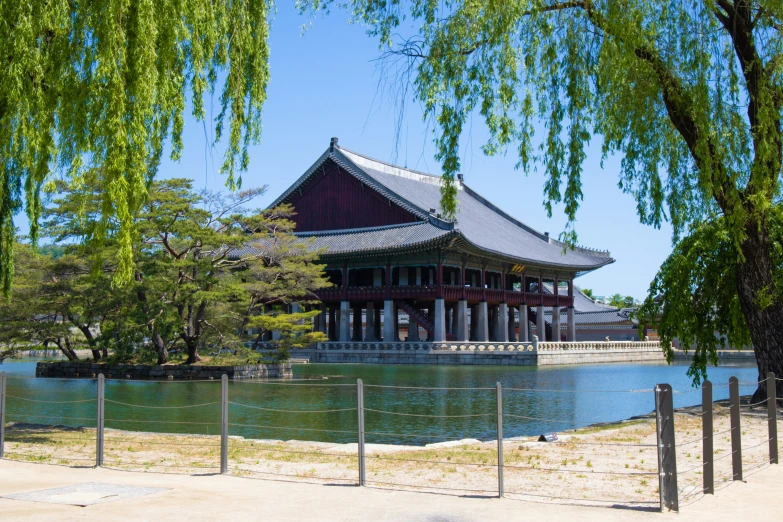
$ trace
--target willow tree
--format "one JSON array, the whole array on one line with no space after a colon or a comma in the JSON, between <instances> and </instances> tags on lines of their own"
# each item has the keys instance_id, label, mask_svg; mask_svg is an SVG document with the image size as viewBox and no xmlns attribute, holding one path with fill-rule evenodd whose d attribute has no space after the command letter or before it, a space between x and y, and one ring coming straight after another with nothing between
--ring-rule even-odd
<instances>
[{"instance_id":1,"label":"willow tree","mask_svg":"<svg viewBox=\"0 0 783 522\"><path fill-rule=\"evenodd\" d=\"M434 122L437 156L443 166L443 211L453 217L456 205L454 179L460 168L459 139L471 114L480 113L490 134L483 152L494 155L515 147L521 169L538 163L545 170L544 203L551 215L553 203L563 203L568 222L562 235L572 245L577 239L574 224L582 195L582 169L590 137L600 135L604 157L618 152L622 157L619 186L636 199L640 222L658 227L668 219L674 228L675 241L705 222L720 223L735 262L735 297L756 352L761 377L768 369L783 375L783 351L779 336L783 328L783 298L773 276L771 216L781 184L781 108L783 104L783 4L778 0L489 0L438 0L389 1L355 0L348 3L357 20L369 25L369 32L379 38L388 58L412 81L414 94ZM303 2L302 10L326 8L330 0ZM535 121L544 122L543 137L534 137Z\"/></svg>"},{"instance_id":2,"label":"willow tree","mask_svg":"<svg viewBox=\"0 0 783 522\"><path fill-rule=\"evenodd\" d=\"M219 88L220 110L214 122L217 140L228 128L227 149L221 169L230 188L241 185L241 173L248 165L247 146L259 138L261 114L269 75L267 39L271 0L19 0L0 3L0 174L0 285L7 296L13 276L14 215L24 209L29 219L32 239L37 238L42 194L55 173L79 182L86 169L98 169L105 191L101 212L104 218L116 218L120 223L116 283L131 282L133 273L133 216L141 206L169 139L173 159L180 158L186 98L191 99L194 117L204 120L204 95Z\"/></svg>"}]
</instances>

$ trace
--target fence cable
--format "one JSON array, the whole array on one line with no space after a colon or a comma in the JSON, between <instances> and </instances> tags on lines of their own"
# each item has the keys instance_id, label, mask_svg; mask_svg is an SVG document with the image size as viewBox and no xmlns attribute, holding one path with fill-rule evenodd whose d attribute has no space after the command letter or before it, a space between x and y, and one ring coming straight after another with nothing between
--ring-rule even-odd
<instances>
[{"instance_id":1,"label":"fence cable","mask_svg":"<svg viewBox=\"0 0 783 522\"><path fill-rule=\"evenodd\" d=\"M696 443L701 442L707 439L710 436L706 436L699 439L690 440L690 441L682 443L677 444L678 449L688 445Z\"/></svg>"},{"instance_id":2,"label":"fence cable","mask_svg":"<svg viewBox=\"0 0 783 522\"><path fill-rule=\"evenodd\" d=\"M275 412L286 413L292 413L296 414L301 413L328 413L350 411L355 411L358 409L354 407L350 408L333 409L325 410L288 410L267 408L229 401L229 404L242 407L258 410Z\"/></svg>"},{"instance_id":3,"label":"fence cable","mask_svg":"<svg viewBox=\"0 0 783 522\"><path fill-rule=\"evenodd\" d=\"M439 464L461 466L493 467L497 467L497 463L472 463L449 461L438 461L418 459L407 459L383 457L378 455L365 455L366 458L371 458L379 460L390 461L407 462L426 463Z\"/></svg>"},{"instance_id":4,"label":"fence cable","mask_svg":"<svg viewBox=\"0 0 783 522\"><path fill-rule=\"evenodd\" d=\"M575 469L553 468L547 468L532 466L522 466L506 464L504 462L503 468L530 470L549 472L560 472L579 473L592 474L615 475L625 475L629 476L642 475L658 475L658 472L624 472L602 471L587 469Z\"/></svg>"},{"instance_id":5,"label":"fence cable","mask_svg":"<svg viewBox=\"0 0 783 522\"><path fill-rule=\"evenodd\" d=\"M136 404L127 403L108 399L104 399L104 402L109 403L117 404L125 406L138 408L149 409L184 409L202 407L220 404L220 402L214 402L198 404L194 405L174 406L152 406Z\"/></svg>"},{"instance_id":6,"label":"fence cable","mask_svg":"<svg viewBox=\"0 0 783 522\"><path fill-rule=\"evenodd\" d=\"M66 404L79 403L94 402L98 399L89 399L70 401L48 401L31 399L8 394L7 393L5 397L28 402L42 403L51 404Z\"/></svg>"},{"instance_id":7,"label":"fence cable","mask_svg":"<svg viewBox=\"0 0 783 522\"><path fill-rule=\"evenodd\" d=\"M219 422L203 422L181 421L159 420L148 420L126 419L104 418L104 421L132 423L138 423L142 424L151 423L180 424L191 425L205 425L209 426L214 425L219 425Z\"/></svg>"},{"instance_id":8,"label":"fence cable","mask_svg":"<svg viewBox=\"0 0 783 522\"><path fill-rule=\"evenodd\" d=\"M369 411L370 412L393 415L404 416L418 417L437 418L460 418L481 417L496 416L496 413L477 414L455 415L445 415L423 414L418 414L398 412L379 410L368 408L364 408L365 412Z\"/></svg>"},{"instance_id":9,"label":"fence cable","mask_svg":"<svg viewBox=\"0 0 783 522\"><path fill-rule=\"evenodd\" d=\"M346 433L355 434L355 431L340 430L320 429L313 428L295 427L274 426L260 425L255 425L235 423L229 423L228 425L230 426L247 427L263 429L277 429L293 431L298 431L296 430L305 431L326 432L333 433Z\"/></svg>"},{"instance_id":10,"label":"fence cable","mask_svg":"<svg viewBox=\"0 0 783 522\"><path fill-rule=\"evenodd\" d=\"M69 420L87 420L94 421L97 420L93 417L73 417L46 415L41 415L19 414L7 414L12 417L29 418L47 418Z\"/></svg>"},{"instance_id":11,"label":"fence cable","mask_svg":"<svg viewBox=\"0 0 783 522\"><path fill-rule=\"evenodd\" d=\"M512 388L503 388L504 391L536 392L539 393L652 393L654 389L642 389L620 390L603 390L581 389L566 390L546 389ZM491 389L495 388L488 388Z\"/></svg>"}]
</instances>

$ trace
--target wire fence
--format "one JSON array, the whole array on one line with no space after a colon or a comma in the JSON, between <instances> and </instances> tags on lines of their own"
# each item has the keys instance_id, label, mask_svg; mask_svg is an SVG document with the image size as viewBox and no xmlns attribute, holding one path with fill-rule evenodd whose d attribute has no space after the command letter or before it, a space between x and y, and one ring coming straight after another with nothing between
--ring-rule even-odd
<instances>
[{"instance_id":1,"label":"wire fence","mask_svg":"<svg viewBox=\"0 0 783 522\"><path fill-rule=\"evenodd\" d=\"M236 382L237 392L247 385L334 387L355 389L354 406L312 405L298 409L278 408L275 404L255 403L240 392L229 397L228 378L222 378L220 400L172 406L161 393L159 403L138 403L105 398L105 379L98 375L96 396L56 400L7 394L5 373L0 373L0 458L70 466L99 466L113 469L167 473L225 473L250 478L331 483L468 495L498 496L527 501L669 509L675 511L778 462L775 382L781 380L770 374L764 382L743 383L730 378L728 405L713 402L711 382L705 381L701 390L679 392L664 384L641 390L563 390L516 388L436 388L354 384ZM647 393L654 399L655 414L627 422L602 424L583 419L552 418L520 411L520 404L544 403L562 393L589 394ZM430 411L415 401L406 408L366 407L364 400L390 389L411 393L475 392L495 401L493 410L478 413ZM520 419L570 428L538 437L503 437L503 421ZM464 422L481 433L475 440L424 433L417 429L422 418L442 423ZM702 391L702 406L673 410L673 395ZM769 394L765 400L740 399L739 386L764 384ZM321 433L353 438L354 444L321 443L311 439ZM503 392L526 397L526 401L504 400ZM34 413L18 408L26 403L43 409ZM339 415L339 429L325 421ZM127 430L140 425L150 425L150 431ZM396 429L388 431L389 418Z\"/></svg>"}]
</instances>

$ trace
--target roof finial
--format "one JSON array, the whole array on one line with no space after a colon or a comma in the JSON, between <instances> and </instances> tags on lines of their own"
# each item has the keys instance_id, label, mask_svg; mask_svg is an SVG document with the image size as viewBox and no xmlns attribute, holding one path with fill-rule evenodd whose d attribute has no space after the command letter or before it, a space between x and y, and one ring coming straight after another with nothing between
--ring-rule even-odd
<instances>
[{"instance_id":1,"label":"roof finial","mask_svg":"<svg viewBox=\"0 0 783 522\"><path fill-rule=\"evenodd\" d=\"M338 138L336 137L332 137L330 141L330 152L333 152L338 143Z\"/></svg>"}]
</instances>

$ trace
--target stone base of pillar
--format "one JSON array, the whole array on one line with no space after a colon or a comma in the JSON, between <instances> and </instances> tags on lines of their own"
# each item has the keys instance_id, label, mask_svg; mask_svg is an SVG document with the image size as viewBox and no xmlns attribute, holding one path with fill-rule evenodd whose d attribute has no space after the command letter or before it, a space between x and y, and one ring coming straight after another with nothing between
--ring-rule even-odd
<instances>
[{"instance_id":1,"label":"stone base of pillar","mask_svg":"<svg viewBox=\"0 0 783 522\"><path fill-rule=\"evenodd\" d=\"M508 308L506 303L500 303L497 310L497 324L496 335L497 335L496 342L508 342L509 339L508 334Z\"/></svg>"},{"instance_id":2,"label":"stone base of pillar","mask_svg":"<svg viewBox=\"0 0 783 522\"><path fill-rule=\"evenodd\" d=\"M366 322L364 340L368 342L372 342L376 341L375 334L375 309L374 302L368 302L366 306Z\"/></svg>"},{"instance_id":3,"label":"stone base of pillar","mask_svg":"<svg viewBox=\"0 0 783 522\"><path fill-rule=\"evenodd\" d=\"M530 325L529 324L528 313L528 309L527 305L519 305L519 342L529 342L530 339L529 334Z\"/></svg>"},{"instance_id":4,"label":"stone base of pillar","mask_svg":"<svg viewBox=\"0 0 783 522\"><path fill-rule=\"evenodd\" d=\"M463 299L460 299L457 304L455 312L455 323L456 321L455 337L457 341L469 341L468 316L467 301Z\"/></svg>"},{"instance_id":5,"label":"stone base of pillar","mask_svg":"<svg viewBox=\"0 0 783 522\"><path fill-rule=\"evenodd\" d=\"M433 342L441 342L446 340L446 332L445 309L445 303L443 298L435 298L434 317L434 329Z\"/></svg>"},{"instance_id":6,"label":"stone base of pillar","mask_svg":"<svg viewBox=\"0 0 783 522\"><path fill-rule=\"evenodd\" d=\"M546 342L545 319L543 306L536 306L536 335L539 342Z\"/></svg>"},{"instance_id":7,"label":"stone base of pillar","mask_svg":"<svg viewBox=\"0 0 783 522\"><path fill-rule=\"evenodd\" d=\"M408 323L408 336L406 341L411 342L416 342L420 341L418 329L418 323L412 318L414 317L409 316Z\"/></svg>"},{"instance_id":8,"label":"stone base of pillar","mask_svg":"<svg viewBox=\"0 0 783 522\"><path fill-rule=\"evenodd\" d=\"M350 319L350 301L341 301L339 313L339 342L350 342L351 338Z\"/></svg>"},{"instance_id":9,"label":"stone base of pillar","mask_svg":"<svg viewBox=\"0 0 783 522\"><path fill-rule=\"evenodd\" d=\"M573 307L569 307L567 316L568 320L567 329L567 337L569 342L576 342L576 332L575 317L574 313L575 311Z\"/></svg>"},{"instance_id":10,"label":"stone base of pillar","mask_svg":"<svg viewBox=\"0 0 783 522\"><path fill-rule=\"evenodd\" d=\"M396 325L395 311L394 302L388 299L384 301L383 339L386 342L395 342L397 337L395 329Z\"/></svg>"},{"instance_id":11,"label":"stone base of pillar","mask_svg":"<svg viewBox=\"0 0 783 522\"><path fill-rule=\"evenodd\" d=\"M488 318L487 301L481 301L476 308L478 312L477 322L476 339L477 342L484 342L488 341Z\"/></svg>"}]
</instances>

